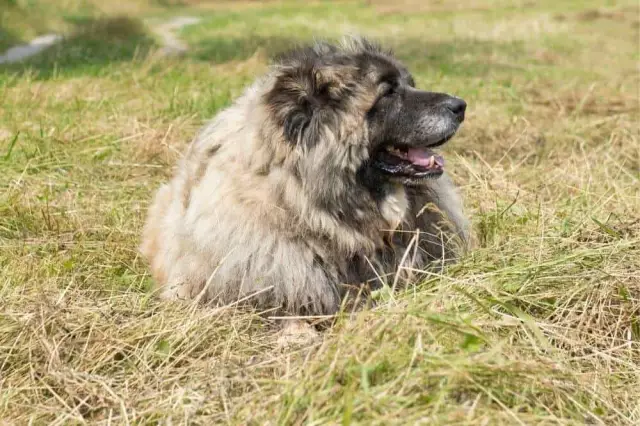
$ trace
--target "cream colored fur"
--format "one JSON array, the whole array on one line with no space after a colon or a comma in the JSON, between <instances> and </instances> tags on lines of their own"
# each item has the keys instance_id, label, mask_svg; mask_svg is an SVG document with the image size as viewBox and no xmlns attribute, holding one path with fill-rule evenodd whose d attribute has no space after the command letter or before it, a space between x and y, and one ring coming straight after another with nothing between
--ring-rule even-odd
<instances>
[{"instance_id":1,"label":"cream colored fur","mask_svg":"<svg viewBox=\"0 0 640 426\"><path fill-rule=\"evenodd\" d=\"M336 312L349 285L356 288L366 280L393 282L404 254L404 266L426 268L426 253L444 253L454 246L436 229L442 216L427 207L431 203L448 217L454 234L464 242L468 240L468 224L462 212L462 203L449 177L445 175L432 181L417 193L401 185L369 210L356 210L344 213L362 219L363 226L355 227L318 208L316 199L324 184L340 198L345 192L357 190L323 173L327 161L333 161L344 144L339 138L366 138L362 118L350 116L340 131L331 133L332 141L312 152L302 150L285 143L262 99L264 94L274 86L277 69L253 85L231 106L219 113L197 136L178 165L173 179L159 189L151 206L143 233L141 251L150 264L153 276L165 299L195 299L226 304L246 298L261 309L281 309L289 313L323 314ZM391 261L377 254L386 240L397 253ZM367 155L364 148L353 142L349 152L356 152L353 159L343 160L356 162ZM414 237L417 226L424 231L416 246ZM409 239L396 235L403 231L409 235ZM413 275L405 270L403 281ZM343 167L355 171L356 164ZM393 238L401 243L394 247ZM295 166L303 161L306 166Z\"/></svg>"}]
</instances>

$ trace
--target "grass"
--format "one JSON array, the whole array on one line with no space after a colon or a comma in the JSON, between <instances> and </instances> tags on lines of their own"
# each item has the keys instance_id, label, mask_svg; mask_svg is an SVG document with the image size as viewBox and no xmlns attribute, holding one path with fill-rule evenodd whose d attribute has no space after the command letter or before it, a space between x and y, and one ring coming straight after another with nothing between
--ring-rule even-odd
<instances>
[{"instance_id":1,"label":"grass","mask_svg":"<svg viewBox=\"0 0 640 426\"><path fill-rule=\"evenodd\" d=\"M422 2L415 1L315 2L303 6L290 2L128 2L126 10L91 1L40 2L0 1L5 7L0 31L16 43L48 30L66 31L68 41L23 64L0 67L0 416L9 424L77 423L392 424L640 424L640 181L638 8L634 1L586 1L492 2L485 0ZM333 37L354 31L382 39L410 66L420 87L458 94L469 102L469 114L464 128L446 149L451 172L463 191L476 238L476 249L458 265L400 294L383 298L378 308L343 316L311 346L281 347L277 328L266 318L230 307L216 310L159 302L152 293L147 267L137 253L138 237L152 191L171 174L171 166L201 125L265 69L269 55L314 36ZM176 14L201 16L204 21L180 32L191 48L185 58L165 58L154 54L159 44L150 29L154 23Z\"/></svg>"}]
</instances>

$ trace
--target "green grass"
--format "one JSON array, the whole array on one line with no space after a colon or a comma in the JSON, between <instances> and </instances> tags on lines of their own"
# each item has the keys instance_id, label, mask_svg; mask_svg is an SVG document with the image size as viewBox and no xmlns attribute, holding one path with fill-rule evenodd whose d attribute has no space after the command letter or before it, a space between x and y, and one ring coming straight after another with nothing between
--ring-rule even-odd
<instances>
[{"instance_id":1,"label":"green grass","mask_svg":"<svg viewBox=\"0 0 640 426\"><path fill-rule=\"evenodd\" d=\"M1 0L0 48L48 31L64 31L69 40L24 63L0 66L0 416L7 423L135 423L334 424L640 424L640 266L639 11L635 2L567 1L515 2L479 0L424 2L415 1L317 2L303 6L292 2L131 2L119 7L88 1L32 2ZM152 295L147 267L136 251L142 224L153 190L170 176L172 164L206 119L231 102L266 66L268 56L313 37L338 37L345 32L357 32L384 40L409 65L420 87L457 94L470 103L465 128L445 147L450 169L463 192L477 248L459 264L393 297L385 295L377 308L342 316L310 346L281 347L278 328L260 316L231 308L214 310L161 302ZM155 54L159 44L150 27L177 14L201 16L203 21L180 32L191 48L185 58L164 58Z\"/></svg>"}]
</instances>

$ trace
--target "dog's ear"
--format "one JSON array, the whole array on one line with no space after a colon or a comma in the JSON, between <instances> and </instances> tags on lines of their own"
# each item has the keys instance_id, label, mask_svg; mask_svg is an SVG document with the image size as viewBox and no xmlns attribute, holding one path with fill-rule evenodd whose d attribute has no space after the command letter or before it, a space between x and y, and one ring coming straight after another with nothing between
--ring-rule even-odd
<instances>
[{"instance_id":1,"label":"dog's ear","mask_svg":"<svg viewBox=\"0 0 640 426\"><path fill-rule=\"evenodd\" d=\"M270 112L274 116L277 125L283 129L284 137L289 143L309 148L316 144L321 136L321 130L328 121L335 119L337 113L349 100L349 95L354 91L357 68L347 60L342 61L335 57L329 62L322 61L318 58L307 57L294 63L280 68L277 73L274 85L266 95L265 100Z\"/></svg>"}]
</instances>

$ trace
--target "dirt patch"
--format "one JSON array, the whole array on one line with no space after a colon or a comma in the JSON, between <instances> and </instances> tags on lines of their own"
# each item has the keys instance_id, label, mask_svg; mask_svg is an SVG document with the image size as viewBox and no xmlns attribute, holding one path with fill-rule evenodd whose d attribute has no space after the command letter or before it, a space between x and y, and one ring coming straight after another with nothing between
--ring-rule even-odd
<instances>
[{"instance_id":1,"label":"dirt patch","mask_svg":"<svg viewBox=\"0 0 640 426\"><path fill-rule=\"evenodd\" d=\"M154 28L154 32L160 37L162 45L160 52L166 55L180 55L185 53L188 49L188 47L176 34L179 30L187 26L200 22L201 18L186 16L180 16L182 17L177 17L165 23Z\"/></svg>"}]
</instances>

